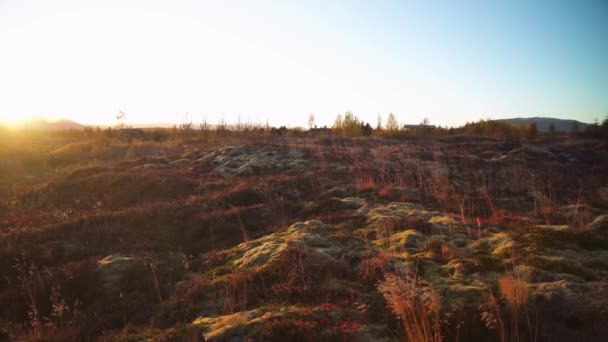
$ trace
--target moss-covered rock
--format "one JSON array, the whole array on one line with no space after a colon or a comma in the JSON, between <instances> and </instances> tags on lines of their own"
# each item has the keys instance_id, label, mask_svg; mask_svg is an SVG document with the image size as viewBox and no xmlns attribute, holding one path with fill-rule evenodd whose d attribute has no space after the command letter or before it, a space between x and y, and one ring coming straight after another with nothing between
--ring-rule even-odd
<instances>
[{"instance_id":1,"label":"moss-covered rock","mask_svg":"<svg viewBox=\"0 0 608 342\"><path fill-rule=\"evenodd\" d=\"M206 341L219 341L230 340L230 338L241 338L255 335L259 330L263 320L272 316L272 314L259 309L255 309L221 316L205 317L200 317L193 321L191 324L202 329Z\"/></svg>"},{"instance_id":2,"label":"moss-covered rock","mask_svg":"<svg viewBox=\"0 0 608 342\"><path fill-rule=\"evenodd\" d=\"M342 247L339 241L331 239L330 235L338 229L333 226L327 225L319 221L314 221L299 222L292 225L286 231L270 234L258 239L246 242L239 245L232 250L237 254L233 259L231 264L240 268L247 267L258 267L263 268L271 264L287 251L288 247L296 247L311 250L319 256L324 256L331 257L342 253Z\"/></svg>"},{"instance_id":3,"label":"moss-covered rock","mask_svg":"<svg viewBox=\"0 0 608 342\"><path fill-rule=\"evenodd\" d=\"M310 166L310 162L304 158L304 154L301 150L294 148L285 151L277 147L267 146L252 146L234 147L232 146L219 149L213 157L212 163L215 165L215 171L225 177L243 176L257 174L264 172L270 172L276 170L281 170L290 169L298 171L302 171L306 169ZM202 162L208 160L211 156L204 156Z\"/></svg>"},{"instance_id":4,"label":"moss-covered rock","mask_svg":"<svg viewBox=\"0 0 608 342\"><path fill-rule=\"evenodd\" d=\"M378 247L395 252L404 251L408 251L417 252L418 250L428 238L415 229L409 229L404 231L395 233L387 237L383 237L373 241L373 244Z\"/></svg>"},{"instance_id":5,"label":"moss-covered rock","mask_svg":"<svg viewBox=\"0 0 608 342\"><path fill-rule=\"evenodd\" d=\"M98 261L97 271L99 273L104 289L108 292L114 293L120 291L120 285L124 277L136 267L142 265L142 260L135 257L124 256L119 254L112 254Z\"/></svg>"}]
</instances>

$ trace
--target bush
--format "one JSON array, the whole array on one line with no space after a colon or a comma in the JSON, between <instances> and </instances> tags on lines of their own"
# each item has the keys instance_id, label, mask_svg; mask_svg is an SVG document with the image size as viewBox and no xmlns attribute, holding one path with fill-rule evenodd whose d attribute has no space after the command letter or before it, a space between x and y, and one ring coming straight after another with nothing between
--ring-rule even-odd
<instances>
[{"instance_id":1,"label":"bush","mask_svg":"<svg viewBox=\"0 0 608 342\"><path fill-rule=\"evenodd\" d=\"M366 124L351 112L349 111L344 114L344 116L340 115L337 117L332 128L335 134L345 136L355 137L356 136L368 136L372 134L372 129L369 123Z\"/></svg>"}]
</instances>

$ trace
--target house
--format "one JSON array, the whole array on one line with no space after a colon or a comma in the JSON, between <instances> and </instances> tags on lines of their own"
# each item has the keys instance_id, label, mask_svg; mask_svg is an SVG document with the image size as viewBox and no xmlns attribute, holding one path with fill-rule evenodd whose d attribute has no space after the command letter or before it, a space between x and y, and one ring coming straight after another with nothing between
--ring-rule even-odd
<instances>
[{"instance_id":1,"label":"house","mask_svg":"<svg viewBox=\"0 0 608 342\"><path fill-rule=\"evenodd\" d=\"M407 124L403 126L403 129L407 131L410 130L430 129L433 129L438 128L434 125L419 125L421 124L413 125L409 125Z\"/></svg>"}]
</instances>

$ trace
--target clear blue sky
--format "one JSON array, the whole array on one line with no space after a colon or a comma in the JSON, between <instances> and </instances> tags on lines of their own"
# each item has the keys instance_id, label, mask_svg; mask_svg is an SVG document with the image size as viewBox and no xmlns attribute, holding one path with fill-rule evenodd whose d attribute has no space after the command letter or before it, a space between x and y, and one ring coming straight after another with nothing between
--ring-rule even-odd
<instances>
[{"instance_id":1,"label":"clear blue sky","mask_svg":"<svg viewBox=\"0 0 608 342\"><path fill-rule=\"evenodd\" d=\"M15 121L30 114L69 118L86 123L110 123L117 112L123 110L131 122L180 122L187 112L195 122L220 119L265 122L305 126L309 112L315 114L318 124L330 124L338 113L348 110L374 124L378 113L394 112L402 123L418 123L427 115L434 124L453 125L483 118L500 118L520 116L550 116L588 121L608 115L608 1L468 1L164 1L0 0L0 119Z\"/></svg>"}]
</instances>

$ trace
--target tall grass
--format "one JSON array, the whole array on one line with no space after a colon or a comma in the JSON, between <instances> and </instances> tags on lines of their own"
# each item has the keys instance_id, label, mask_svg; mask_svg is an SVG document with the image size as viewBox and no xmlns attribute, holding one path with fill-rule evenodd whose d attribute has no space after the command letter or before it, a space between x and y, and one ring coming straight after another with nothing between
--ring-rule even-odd
<instances>
[{"instance_id":1,"label":"tall grass","mask_svg":"<svg viewBox=\"0 0 608 342\"><path fill-rule=\"evenodd\" d=\"M407 273L403 275L391 274L385 274L385 280L379 284L378 289L382 294L395 315L400 318L404 328L404 333L408 341L433 342L442 341L442 336L440 312L441 306L440 298L433 289L430 284L419 278L413 273Z\"/></svg>"}]
</instances>

